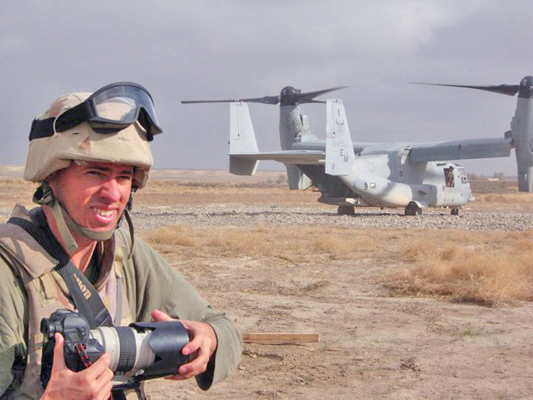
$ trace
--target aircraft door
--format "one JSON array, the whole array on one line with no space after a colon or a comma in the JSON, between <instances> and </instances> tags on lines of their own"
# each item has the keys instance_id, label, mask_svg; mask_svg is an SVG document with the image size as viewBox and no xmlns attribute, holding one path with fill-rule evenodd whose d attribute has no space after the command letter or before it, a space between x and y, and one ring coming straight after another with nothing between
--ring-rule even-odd
<instances>
[{"instance_id":1,"label":"aircraft door","mask_svg":"<svg viewBox=\"0 0 533 400\"><path fill-rule=\"evenodd\" d=\"M456 173L456 169L452 164L443 168L444 178L443 195L444 205L453 205L455 198L457 178Z\"/></svg>"}]
</instances>

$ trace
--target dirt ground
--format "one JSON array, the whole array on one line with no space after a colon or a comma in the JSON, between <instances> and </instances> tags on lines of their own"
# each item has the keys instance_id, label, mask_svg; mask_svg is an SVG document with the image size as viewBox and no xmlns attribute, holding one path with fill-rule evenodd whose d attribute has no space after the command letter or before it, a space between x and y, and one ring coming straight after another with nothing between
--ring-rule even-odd
<instances>
[{"instance_id":1,"label":"dirt ground","mask_svg":"<svg viewBox=\"0 0 533 400\"><path fill-rule=\"evenodd\" d=\"M533 394L531 357L533 340L531 333L533 307L531 303L496 309L427 298L392 298L377 282L376 278L399 266L369 254L368 258L358 259L347 265L322 256L309 263L287 265L276 259L211 259L191 264L183 260L173 262L217 308L226 310L232 315L243 332L284 332L319 333L320 343L300 345L268 345L246 344L241 365L235 375L203 394L190 382L178 385L163 381L151 382L148 389L153 399L221 398L291 399L346 398L375 399L489 399L530 398Z\"/></svg>"},{"instance_id":2,"label":"dirt ground","mask_svg":"<svg viewBox=\"0 0 533 400\"><path fill-rule=\"evenodd\" d=\"M160 379L148 383L147 388L151 399L404 399L533 399L533 304L527 302L496 308L467 304L454 304L444 299L409 297L395 297L380 284L380 277L404 265L394 257L401 243L392 243L386 255L369 249L356 259L339 261L326 253L305 257L296 262L278 257L207 257L193 260L183 259L171 254L166 256L216 308L229 312L241 331L249 333L272 332L317 333L320 342L295 345L271 345L245 344L242 362L234 375L206 392L199 391L194 382L172 382ZM137 206L167 204L170 198L179 207L180 197L184 203L257 201L274 202L290 211L291 204L314 204L317 195L312 193L290 194L282 188L208 188L203 190L193 187L191 195L185 187L171 197L164 193L138 193ZM0 192L0 204L25 197L29 187L15 184ZM513 213L518 209L531 213L531 202L498 202L498 207ZM487 202L470 206L471 212L483 212L493 206ZM404 230L400 233L404 242L418 232ZM506 188L495 188L498 193L508 193ZM430 237L436 233L428 229L424 234Z\"/></svg>"},{"instance_id":3,"label":"dirt ground","mask_svg":"<svg viewBox=\"0 0 533 400\"><path fill-rule=\"evenodd\" d=\"M148 390L152 399L190 398L313 399L327 398L338 399L518 399L533 398L533 328L533 303L523 303L497 308L490 308L469 304L455 304L443 299L403 297L395 297L380 285L380 277L404 265L395 261L395 253L403 244L391 242L390 254L377 254L371 249L361 257L348 262L332 259L326 253L295 263L276 258L209 258L191 261L170 258L172 263L186 275L215 308L225 310L233 317L242 332L277 332L318 333L319 343L292 345L271 345L245 344L241 365L233 376L203 393L191 382L176 384L161 380L148 383ZM224 189L218 199L227 195L238 202L240 196L248 202L278 202L290 212L290 204L314 204L317 195L312 193L298 195L294 192L280 200L279 188L255 191L243 188L229 195ZM469 212L482 212L493 208L509 212L531 212L531 203L519 197L517 201L487 202L472 203ZM513 193L513 184L477 184L479 195ZM407 242L416 232L402 231L403 243ZM428 230L423 233L430 237L437 232Z\"/></svg>"}]
</instances>

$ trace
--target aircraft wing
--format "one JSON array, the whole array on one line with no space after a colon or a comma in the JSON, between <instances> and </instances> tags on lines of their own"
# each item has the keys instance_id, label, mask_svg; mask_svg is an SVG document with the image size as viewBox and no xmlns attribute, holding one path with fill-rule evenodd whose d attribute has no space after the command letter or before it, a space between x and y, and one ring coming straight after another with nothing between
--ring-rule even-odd
<instances>
[{"instance_id":1,"label":"aircraft wing","mask_svg":"<svg viewBox=\"0 0 533 400\"><path fill-rule=\"evenodd\" d=\"M441 161L467 159L506 157L510 156L512 137L506 137L504 138L496 138L474 139L453 141L429 144L415 145L412 146L409 154L411 161L416 162Z\"/></svg>"},{"instance_id":2,"label":"aircraft wing","mask_svg":"<svg viewBox=\"0 0 533 400\"><path fill-rule=\"evenodd\" d=\"M325 157L324 151L306 150L286 150L288 151L272 152L264 152L242 153L230 153L230 158L245 160L268 160L275 161L287 164L315 165L324 163Z\"/></svg>"}]
</instances>

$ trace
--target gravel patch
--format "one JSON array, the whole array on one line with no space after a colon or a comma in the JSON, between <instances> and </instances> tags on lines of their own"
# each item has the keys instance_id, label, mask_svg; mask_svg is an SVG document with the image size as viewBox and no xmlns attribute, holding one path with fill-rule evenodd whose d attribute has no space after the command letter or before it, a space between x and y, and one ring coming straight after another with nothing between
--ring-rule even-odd
<instances>
[{"instance_id":1,"label":"gravel patch","mask_svg":"<svg viewBox=\"0 0 533 400\"><path fill-rule=\"evenodd\" d=\"M533 228L533 214L527 213L465 212L458 216L451 216L449 210L425 210L422 216L403 216L403 210L391 210L385 211L374 209L368 209L356 210L355 216L338 216L335 208L330 209L313 207L306 208L296 207L274 207L238 205L232 206L183 207L145 208L134 211L131 216L138 231L155 229L164 225L181 224L205 227L213 226L254 227L260 222L270 225L327 225L370 228L458 229L469 230L521 231Z\"/></svg>"},{"instance_id":2,"label":"gravel patch","mask_svg":"<svg viewBox=\"0 0 533 400\"><path fill-rule=\"evenodd\" d=\"M393 210L363 209L357 210L354 216L337 216L336 208L308 207L285 207L234 205L212 206L144 207L134 210L131 214L136 231L152 230L167 225L180 224L204 227L217 226L239 227L254 228L259 223L270 225L327 225L368 228L433 229L454 229L478 231L483 230L508 231L520 231L533 229L533 213L462 212L459 216L451 216L449 210L438 209L426 210L419 216L403 216L403 209ZM0 219L4 221L8 219L11 212L10 208L0 208Z\"/></svg>"}]
</instances>

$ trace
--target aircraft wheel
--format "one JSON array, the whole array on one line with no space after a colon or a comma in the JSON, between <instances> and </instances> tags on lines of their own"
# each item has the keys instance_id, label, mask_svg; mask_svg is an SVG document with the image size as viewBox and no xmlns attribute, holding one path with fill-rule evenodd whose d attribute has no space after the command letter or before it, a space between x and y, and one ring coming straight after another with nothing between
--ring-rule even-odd
<instances>
[{"instance_id":1,"label":"aircraft wheel","mask_svg":"<svg viewBox=\"0 0 533 400\"><path fill-rule=\"evenodd\" d=\"M451 215L457 215L455 216L459 215L459 209L455 208L454 207L451 211Z\"/></svg>"},{"instance_id":2,"label":"aircraft wheel","mask_svg":"<svg viewBox=\"0 0 533 400\"><path fill-rule=\"evenodd\" d=\"M338 209L338 215L354 215L355 213L355 208L352 206L339 206Z\"/></svg>"},{"instance_id":3,"label":"aircraft wheel","mask_svg":"<svg viewBox=\"0 0 533 400\"><path fill-rule=\"evenodd\" d=\"M422 214L422 210L416 203L412 202L405 207L405 215L413 216L416 215L420 215Z\"/></svg>"}]
</instances>

